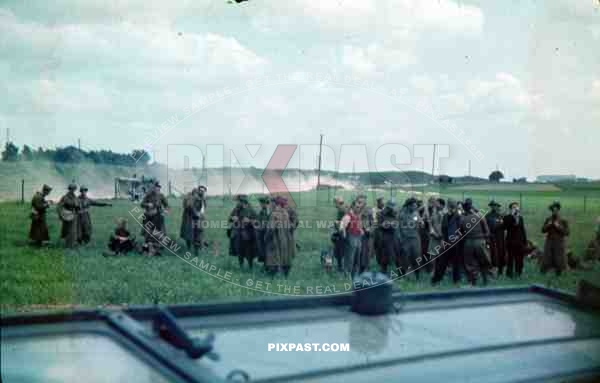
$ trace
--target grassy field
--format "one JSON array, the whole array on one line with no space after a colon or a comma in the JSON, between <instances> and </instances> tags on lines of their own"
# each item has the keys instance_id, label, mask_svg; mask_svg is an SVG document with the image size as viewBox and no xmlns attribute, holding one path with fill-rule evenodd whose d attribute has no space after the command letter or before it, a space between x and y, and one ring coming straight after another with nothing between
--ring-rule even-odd
<instances>
[{"instance_id":1,"label":"grassy field","mask_svg":"<svg viewBox=\"0 0 600 383\"><path fill-rule=\"evenodd\" d=\"M334 219L335 213L331 203L333 192L323 191L292 195L301 205L298 209L299 218L304 224L298 229L297 240L301 247L288 280L279 277L272 281L257 267L254 271L240 270L237 259L227 255L228 242L223 229L207 228L207 239L218 243L218 252L211 250L194 261L186 258L184 247L173 253L164 250L164 256L151 258L134 255L118 258L101 256L117 217L128 217L130 230L139 236L140 228L129 213L136 205L126 201L113 201L113 207L92 207L94 235L91 243L85 247L70 251L63 250L58 242L59 222L53 210L49 215L51 246L46 249L35 249L26 245L29 223L29 204L0 203L0 299L2 313L48 309L62 309L108 305L202 302L211 299L242 300L246 298L276 294L325 294L348 291L348 281L336 274L325 274L319 262L320 249L329 246L327 229L318 227L317 221ZM544 242L539 228L548 212L547 205L558 197L564 205L564 215L572 225L569 247L579 255L592 237L596 218L600 213L600 194L595 190L585 190L587 201L584 213L582 193L575 190L567 193L498 191L494 196L487 192L476 191L465 195L474 199L478 206L486 208L489 198L495 198L505 205L509 201L522 199L528 233L539 246ZM573 271L559 278L553 275L541 276L533 264L527 264L522 279L513 281L502 278L491 283L498 286L539 283L573 292L580 277L600 281L600 266L588 271ZM411 274L396 281L398 287L407 291L421 291L454 288L448 281L433 289L426 278L417 283ZM231 207L230 202L210 198L207 218L212 221L225 220ZM166 217L169 237L177 240L181 216L181 201L173 199L171 213ZM445 189L438 192L462 199L464 191ZM397 194L394 198L403 199L405 194ZM349 199L352 192L344 192ZM376 195L369 192L370 200ZM372 269L377 269L373 260Z\"/></svg>"}]
</instances>

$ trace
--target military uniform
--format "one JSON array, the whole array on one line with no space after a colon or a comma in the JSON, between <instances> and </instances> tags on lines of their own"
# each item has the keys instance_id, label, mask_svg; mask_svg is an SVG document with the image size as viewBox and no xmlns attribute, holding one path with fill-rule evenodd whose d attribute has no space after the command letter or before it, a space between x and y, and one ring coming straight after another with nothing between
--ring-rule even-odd
<instances>
[{"instance_id":1,"label":"military uniform","mask_svg":"<svg viewBox=\"0 0 600 383\"><path fill-rule=\"evenodd\" d=\"M31 219L32 220L29 233L29 237L33 243L39 246L44 242L48 242L50 238L46 219L46 212L50 205L46 200L44 192L48 193L52 190L49 186L45 185L43 187L43 192L36 192L31 201L32 208Z\"/></svg>"},{"instance_id":2,"label":"military uniform","mask_svg":"<svg viewBox=\"0 0 600 383\"><path fill-rule=\"evenodd\" d=\"M461 276L461 269L463 266L462 257L460 256L461 246L461 241L460 237L463 224L463 217L458 212L454 213L449 212L442 217L442 233L443 245L440 251L441 254L436 258L434 274L432 278L432 284L437 284L444 278L448 265L452 264L452 277L455 284L460 282ZM457 207L456 202L448 200L448 209Z\"/></svg>"},{"instance_id":3,"label":"military uniform","mask_svg":"<svg viewBox=\"0 0 600 383\"><path fill-rule=\"evenodd\" d=\"M383 197L379 197L376 202L376 206L372 208L370 212L371 232L371 242L370 249L375 256L378 262L378 256L379 252L382 247L382 238L383 234L380 225L382 221L382 214L385 208L384 200Z\"/></svg>"},{"instance_id":4,"label":"military uniform","mask_svg":"<svg viewBox=\"0 0 600 383\"><path fill-rule=\"evenodd\" d=\"M284 206L287 210L289 219L289 226L291 245L290 245L292 256L295 256L297 246L295 233L297 228L299 225L299 221L298 216L296 210L288 205L287 198L282 197Z\"/></svg>"},{"instance_id":5,"label":"military uniform","mask_svg":"<svg viewBox=\"0 0 600 383\"><path fill-rule=\"evenodd\" d=\"M588 261L600 261L600 224L599 224L596 230L594 239L590 241L586 250L585 260Z\"/></svg>"},{"instance_id":6,"label":"military uniform","mask_svg":"<svg viewBox=\"0 0 600 383\"><path fill-rule=\"evenodd\" d=\"M505 228L504 225L504 216L495 210L493 210L486 215L486 222L490 231L490 242L491 262L493 266L497 268L498 272L498 275L502 275L506 260ZM492 200L488 206L493 207L498 207L501 206Z\"/></svg>"},{"instance_id":7,"label":"military uniform","mask_svg":"<svg viewBox=\"0 0 600 383\"><path fill-rule=\"evenodd\" d=\"M61 198L57 206L59 217L62 221L61 234L61 238L64 240L66 248L73 248L76 246L78 238L78 222L80 205L79 204L79 200L75 193L76 186L72 184L68 186L70 191Z\"/></svg>"},{"instance_id":8,"label":"military uniform","mask_svg":"<svg viewBox=\"0 0 600 383\"><path fill-rule=\"evenodd\" d=\"M342 219L346 213L348 209L342 204L336 206L336 221L333 228L333 232L331 237L334 247L334 255L336 259L338 271L343 271L343 267L344 249L345 246L344 239L341 235L340 230L340 224Z\"/></svg>"},{"instance_id":9,"label":"military uniform","mask_svg":"<svg viewBox=\"0 0 600 383\"><path fill-rule=\"evenodd\" d=\"M232 210L229 215L228 222L229 226L227 230L227 235L229 239L229 255L232 256L239 257L240 250L239 246L240 228L239 217L240 219L241 202L238 202L236 206Z\"/></svg>"},{"instance_id":10,"label":"military uniform","mask_svg":"<svg viewBox=\"0 0 600 383\"><path fill-rule=\"evenodd\" d=\"M127 230L126 223L123 219L117 227L114 232L110 237L108 245L109 249L113 252L114 255L125 255L129 252L135 250L135 237Z\"/></svg>"},{"instance_id":11,"label":"military uniform","mask_svg":"<svg viewBox=\"0 0 600 383\"><path fill-rule=\"evenodd\" d=\"M256 232L256 246L258 258L258 262L265 262L265 259L267 251L267 246L266 237L267 231L270 221L271 212L271 208L269 205L270 199L267 197L263 197L259 200L262 205L258 213L257 218L257 222L258 226Z\"/></svg>"},{"instance_id":12,"label":"military uniform","mask_svg":"<svg viewBox=\"0 0 600 383\"><path fill-rule=\"evenodd\" d=\"M273 275L281 269L287 277L295 255L295 251L290 229L291 222L289 216L288 209L284 208L280 202L274 208L270 216L270 221L267 229L266 238L266 243L268 247L265 257L265 265L268 272Z\"/></svg>"},{"instance_id":13,"label":"military uniform","mask_svg":"<svg viewBox=\"0 0 600 383\"><path fill-rule=\"evenodd\" d=\"M542 229L542 233L546 234L543 259L541 269L542 273L547 272L550 268L554 268L558 276L561 272L567 269L566 244L566 238L570 233L569 226L567 221L557 216L549 216L544 222ZM560 208L559 203L554 203L550 208L556 207Z\"/></svg>"},{"instance_id":14,"label":"military uniform","mask_svg":"<svg viewBox=\"0 0 600 383\"><path fill-rule=\"evenodd\" d=\"M462 231L464 234L463 254L467 278L471 284L476 285L478 278L481 277L484 285L486 285L491 266L486 246L486 241L489 236L489 231L486 220L468 206L466 209L466 214L463 219Z\"/></svg>"},{"instance_id":15,"label":"military uniform","mask_svg":"<svg viewBox=\"0 0 600 383\"><path fill-rule=\"evenodd\" d=\"M361 240L361 244L360 255L358 261L358 270L360 274L367 270L369 264L370 256L370 248L371 226L373 226L372 215L368 209L364 205L360 213L360 219L363 231L363 234Z\"/></svg>"},{"instance_id":16,"label":"military uniform","mask_svg":"<svg viewBox=\"0 0 600 383\"><path fill-rule=\"evenodd\" d=\"M444 215L442 211L433 209L429 217L429 240L427 252L428 252L428 260L430 261L432 270L435 269L435 265L436 259L442 251L441 244L443 236L442 231L442 223Z\"/></svg>"},{"instance_id":17,"label":"military uniform","mask_svg":"<svg viewBox=\"0 0 600 383\"><path fill-rule=\"evenodd\" d=\"M253 267L253 261L256 254L256 231L255 233L256 215L254 209L248 205L246 206L242 206L239 210L239 237L238 241L239 247L239 257L238 257L240 266L242 266L245 258L251 270Z\"/></svg>"},{"instance_id":18,"label":"military uniform","mask_svg":"<svg viewBox=\"0 0 600 383\"><path fill-rule=\"evenodd\" d=\"M144 196L141 206L145 210L142 230L141 232L144 238L145 244L149 255L156 255L160 254L160 241L162 236L166 235L166 230L163 213L163 210L169 207L167 199L162 193L152 190Z\"/></svg>"},{"instance_id":19,"label":"military uniform","mask_svg":"<svg viewBox=\"0 0 600 383\"><path fill-rule=\"evenodd\" d=\"M421 257L421 250L422 252L419 230L422 224L422 221L417 210L411 211L407 206L413 203L409 198L406 203L404 208L400 211L399 218L399 224L401 235L401 240L404 264L406 273L414 271L416 279L419 279L420 273L419 266L420 268L419 260Z\"/></svg>"},{"instance_id":20,"label":"military uniform","mask_svg":"<svg viewBox=\"0 0 600 383\"><path fill-rule=\"evenodd\" d=\"M92 199L83 194L78 195L79 203L78 230L78 242L81 244L87 244L91 239L92 234L93 230L92 224L91 217L89 210L91 206L110 206L110 204L106 203L99 202ZM87 188L82 187L80 191L87 191Z\"/></svg>"},{"instance_id":21,"label":"military uniform","mask_svg":"<svg viewBox=\"0 0 600 383\"><path fill-rule=\"evenodd\" d=\"M429 263L430 257L428 254L429 246L429 233L431 229L431 225L430 218L432 211L429 207L424 206L419 209L419 216L422 223L419 227L418 232L420 241L421 253L420 251L422 261L421 263L424 270L429 273L432 271L432 264L430 261Z\"/></svg>"},{"instance_id":22,"label":"military uniform","mask_svg":"<svg viewBox=\"0 0 600 383\"><path fill-rule=\"evenodd\" d=\"M203 245L203 227L205 203L204 198L197 191L193 191L185 196L183 200L182 222L180 229L180 238L185 240L188 250L193 250L197 256L198 251Z\"/></svg>"},{"instance_id":23,"label":"military uniform","mask_svg":"<svg viewBox=\"0 0 600 383\"><path fill-rule=\"evenodd\" d=\"M387 273L389 265L393 264L398 268L402 267L400 244L397 237L397 232L399 225L399 223L395 209L395 205L392 203L388 203L386 207L382 210L378 216L378 229L380 232L381 238L378 244L376 253L377 261L380 267L381 272Z\"/></svg>"}]
</instances>

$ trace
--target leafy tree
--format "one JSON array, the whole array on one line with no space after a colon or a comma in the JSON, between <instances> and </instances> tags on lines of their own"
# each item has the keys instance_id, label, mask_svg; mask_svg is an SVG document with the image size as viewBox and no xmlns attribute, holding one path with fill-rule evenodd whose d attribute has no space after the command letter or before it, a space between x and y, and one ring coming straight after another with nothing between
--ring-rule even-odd
<instances>
[{"instance_id":1,"label":"leafy tree","mask_svg":"<svg viewBox=\"0 0 600 383\"><path fill-rule=\"evenodd\" d=\"M502 172L498 170L494 170L496 171L491 172L488 178L490 182L496 182L496 183L500 182L500 180L504 178L504 176Z\"/></svg>"},{"instance_id":2,"label":"leafy tree","mask_svg":"<svg viewBox=\"0 0 600 383\"><path fill-rule=\"evenodd\" d=\"M133 160L132 166L133 165L137 162L137 164L142 165L147 165L150 161L150 156L148 152L142 149L143 150L133 150L132 155L131 153L130 159Z\"/></svg>"},{"instance_id":3,"label":"leafy tree","mask_svg":"<svg viewBox=\"0 0 600 383\"><path fill-rule=\"evenodd\" d=\"M34 154L32 150L28 145L24 145L22 149L21 155L23 160L28 161L32 161L34 158Z\"/></svg>"},{"instance_id":4,"label":"leafy tree","mask_svg":"<svg viewBox=\"0 0 600 383\"><path fill-rule=\"evenodd\" d=\"M68 146L64 148L60 148L56 149L53 160L56 162L67 163L78 163L85 159L85 156L83 152L77 148L73 146Z\"/></svg>"},{"instance_id":5,"label":"leafy tree","mask_svg":"<svg viewBox=\"0 0 600 383\"><path fill-rule=\"evenodd\" d=\"M19 148L11 142L7 142L5 145L5 149L2 153L2 160L5 161L9 161L11 162L18 161L19 157Z\"/></svg>"}]
</instances>

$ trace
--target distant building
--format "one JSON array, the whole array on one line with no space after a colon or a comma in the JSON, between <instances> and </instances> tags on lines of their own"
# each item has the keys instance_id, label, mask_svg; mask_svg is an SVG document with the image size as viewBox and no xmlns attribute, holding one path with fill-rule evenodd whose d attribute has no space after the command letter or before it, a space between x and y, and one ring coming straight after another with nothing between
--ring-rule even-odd
<instances>
[{"instance_id":1,"label":"distant building","mask_svg":"<svg viewBox=\"0 0 600 383\"><path fill-rule=\"evenodd\" d=\"M577 179L576 175L541 175L537 177L536 181L542 183L563 182L567 182L572 181L573 183Z\"/></svg>"}]
</instances>

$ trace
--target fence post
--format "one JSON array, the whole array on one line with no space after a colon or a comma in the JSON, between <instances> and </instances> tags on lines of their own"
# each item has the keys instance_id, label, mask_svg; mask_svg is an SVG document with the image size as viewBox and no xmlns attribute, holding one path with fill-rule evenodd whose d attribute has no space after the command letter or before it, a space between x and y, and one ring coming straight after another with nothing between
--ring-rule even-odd
<instances>
[{"instance_id":1,"label":"fence post","mask_svg":"<svg viewBox=\"0 0 600 383\"><path fill-rule=\"evenodd\" d=\"M587 202L587 197L588 196L584 195L583 204L583 209L584 213L586 212Z\"/></svg>"},{"instance_id":2,"label":"fence post","mask_svg":"<svg viewBox=\"0 0 600 383\"><path fill-rule=\"evenodd\" d=\"M25 181L26 180L22 179L21 184L21 203L24 204L25 202L24 193L24 189Z\"/></svg>"}]
</instances>

